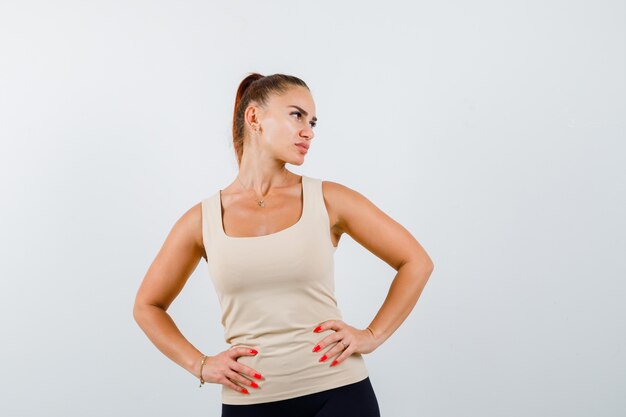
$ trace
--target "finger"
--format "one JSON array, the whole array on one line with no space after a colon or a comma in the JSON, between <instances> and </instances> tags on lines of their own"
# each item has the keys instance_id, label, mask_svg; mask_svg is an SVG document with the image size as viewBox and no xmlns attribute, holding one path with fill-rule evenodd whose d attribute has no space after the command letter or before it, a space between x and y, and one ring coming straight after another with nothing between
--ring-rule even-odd
<instances>
[{"instance_id":1,"label":"finger","mask_svg":"<svg viewBox=\"0 0 626 417\"><path fill-rule=\"evenodd\" d=\"M321 351L328 346L336 342L342 338L343 337L336 332L333 332L321 340L312 349L313 352L319 352Z\"/></svg>"},{"instance_id":2,"label":"finger","mask_svg":"<svg viewBox=\"0 0 626 417\"><path fill-rule=\"evenodd\" d=\"M340 328L340 321L338 320L329 320L322 323L314 329L314 332L318 333L324 331L332 329L333 330L339 330Z\"/></svg>"},{"instance_id":3,"label":"finger","mask_svg":"<svg viewBox=\"0 0 626 417\"><path fill-rule=\"evenodd\" d=\"M259 385L255 382L250 380L244 376L237 372L231 369L228 373L229 378L234 382L238 383L247 387L258 388L259 388Z\"/></svg>"},{"instance_id":4,"label":"finger","mask_svg":"<svg viewBox=\"0 0 626 417\"><path fill-rule=\"evenodd\" d=\"M324 355L320 357L319 362L327 362L328 358L332 358L339 354L343 351L343 347L340 343L336 343L331 349L327 351Z\"/></svg>"},{"instance_id":5,"label":"finger","mask_svg":"<svg viewBox=\"0 0 626 417\"><path fill-rule=\"evenodd\" d=\"M256 349L245 347L238 347L236 348L230 348L228 352L233 354L237 356L234 357L245 356L253 356L259 353Z\"/></svg>"},{"instance_id":6,"label":"finger","mask_svg":"<svg viewBox=\"0 0 626 417\"><path fill-rule=\"evenodd\" d=\"M231 371L226 371L224 375L224 381L222 381L222 384L232 389L245 395L249 393L247 389L241 387L233 382L237 380L236 373Z\"/></svg>"},{"instance_id":7,"label":"finger","mask_svg":"<svg viewBox=\"0 0 626 417\"><path fill-rule=\"evenodd\" d=\"M339 356L332 362L330 366L337 366L339 365L354 352L354 348L353 350L350 345L344 350L343 350ZM340 345L341 343L337 344ZM343 349L343 344L342 347Z\"/></svg>"},{"instance_id":8,"label":"finger","mask_svg":"<svg viewBox=\"0 0 626 417\"><path fill-rule=\"evenodd\" d=\"M262 379L262 375L252 368L251 368L236 361L235 360L230 368L242 374L250 376L251 378Z\"/></svg>"}]
</instances>

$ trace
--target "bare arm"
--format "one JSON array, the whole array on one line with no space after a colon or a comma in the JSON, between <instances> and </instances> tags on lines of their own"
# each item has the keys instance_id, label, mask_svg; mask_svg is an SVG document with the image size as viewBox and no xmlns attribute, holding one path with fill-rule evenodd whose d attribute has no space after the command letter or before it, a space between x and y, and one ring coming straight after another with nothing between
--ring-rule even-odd
<instances>
[{"instance_id":1,"label":"bare arm","mask_svg":"<svg viewBox=\"0 0 626 417\"><path fill-rule=\"evenodd\" d=\"M204 253L204 246L202 240L202 223L201 202L190 209L175 223L161 248L146 274L136 296L133 311L134 319L152 342L160 351L176 363L197 377L199 376L202 353L191 344L182 334L170 316L166 311L182 289Z\"/></svg>"},{"instance_id":2,"label":"bare arm","mask_svg":"<svg viewBox=\"0 0 626 417\"><path fill-rule=\"evenodd\" d=\"M326 203L330 214L332 211L331 222L340 235L345 232L360 244L395 269L397 273L390 287L387 297L373 320L369 325L379 345L389 338L404 321L416 304L434 268L433 262L418 241L402 226L387 215L361 194L340 184L323 180L323 191Z\"/></svg>"}]
</instances>

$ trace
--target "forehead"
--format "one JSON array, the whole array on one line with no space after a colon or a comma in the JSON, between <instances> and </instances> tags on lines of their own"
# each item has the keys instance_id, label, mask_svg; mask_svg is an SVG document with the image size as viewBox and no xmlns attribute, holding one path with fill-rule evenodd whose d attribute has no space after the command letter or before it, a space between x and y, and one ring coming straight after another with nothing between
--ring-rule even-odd
<instances>
[{"instance_id":1,"label":"forehead","mask_svg":"<svg viewBox=\"0 0 626 417\"><path fill-rule=\"evenodd\" d=\"M315 116L315 103L309 90L304 87L298 86L289 88L286 92L280 95L274 95L271 100L273 106L287 107L293 105L300 107L307 111L311 116Z\"/></svg>"}]
</instances>

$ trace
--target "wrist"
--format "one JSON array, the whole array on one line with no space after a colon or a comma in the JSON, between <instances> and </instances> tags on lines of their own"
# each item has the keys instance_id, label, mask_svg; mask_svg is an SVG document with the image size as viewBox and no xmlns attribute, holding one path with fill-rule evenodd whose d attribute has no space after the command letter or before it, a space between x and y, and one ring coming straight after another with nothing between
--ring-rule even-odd
<instances>
[{"instance_id":1,"label":"wrist","mask_svg":"<svg viewBox=\"0 0 626 417\"><path fill-rule=\"evenodd\" d=\"M195 355L191 364L188 368L188 371L192 374L197 378L199 379L201 375L201 371L202 361L205 355L201 353L199 353Z\"/></svg>"},{"instance_id":2,"label":"wrist","mask_svg":"<svg viewBox=\"0 0 626 417\"><path fill-rule=\"evenodd\" d=\"M373 327L369 326L366 328L367 332L368 330L378 345L379 343L380 345L380 339L376 334L376 332L371 328Z\"/></svg>"}]
</instances>

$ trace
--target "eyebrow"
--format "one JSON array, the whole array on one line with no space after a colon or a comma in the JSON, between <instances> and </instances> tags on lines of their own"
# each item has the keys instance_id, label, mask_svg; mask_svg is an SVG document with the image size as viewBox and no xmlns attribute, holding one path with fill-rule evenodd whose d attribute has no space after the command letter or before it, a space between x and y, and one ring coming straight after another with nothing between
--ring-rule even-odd
<instances>
[{"instance_id":1,"label":"eyebrow","mask_svg":"<svg viewBox=\"0 0 626 417\"><path fill-rule=\"evenodd\" d=\"M295 105L291 105L288 107L293 107L297 109L303 113L305 115L303 116L308 116L308 112L301 108L301 107ZM318 118L314 116L311 120L317 122Z\"/></svg>"}]
</instances>

